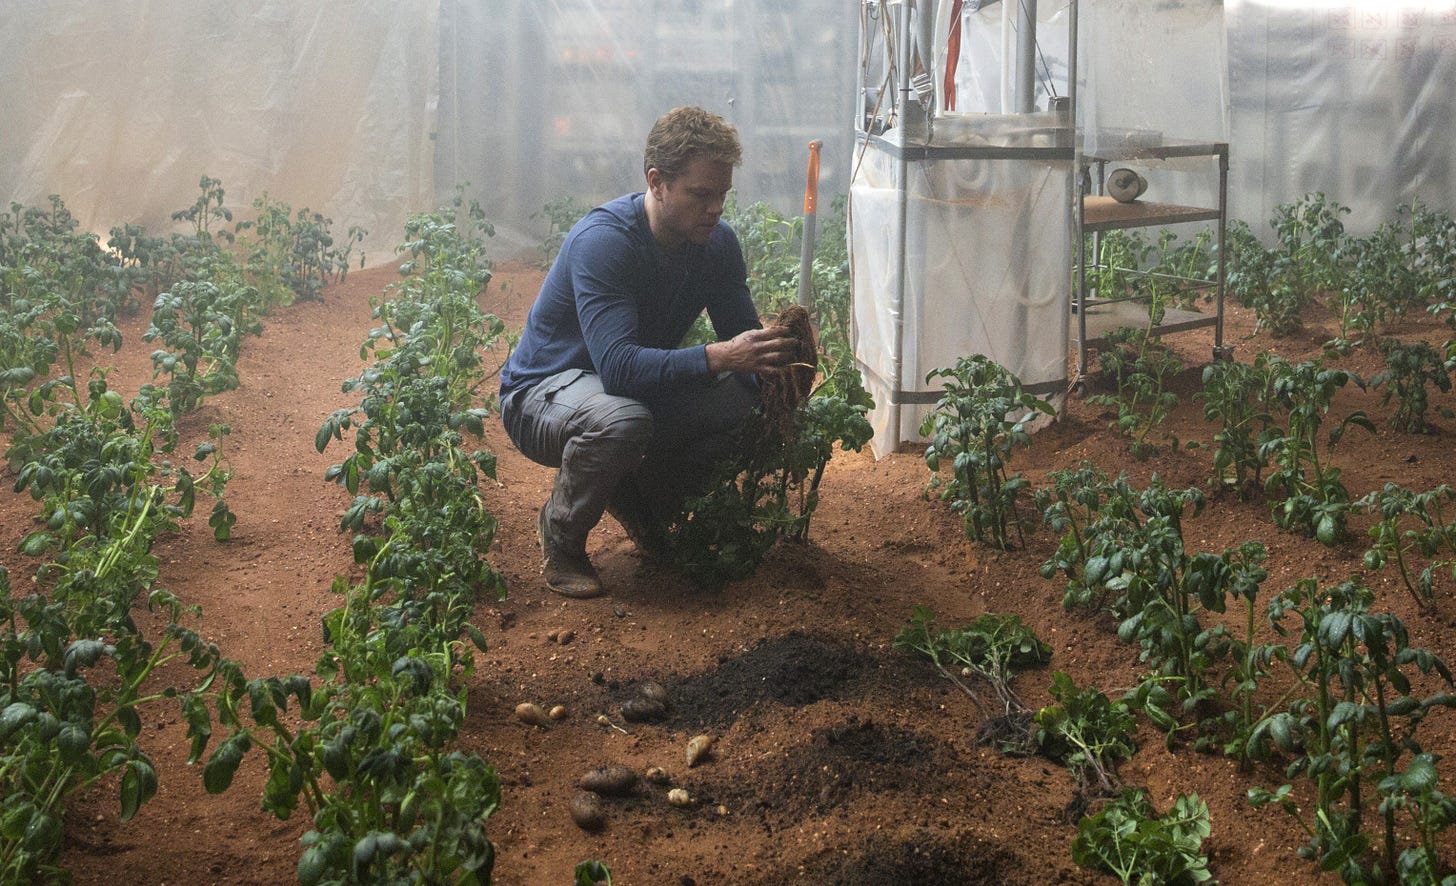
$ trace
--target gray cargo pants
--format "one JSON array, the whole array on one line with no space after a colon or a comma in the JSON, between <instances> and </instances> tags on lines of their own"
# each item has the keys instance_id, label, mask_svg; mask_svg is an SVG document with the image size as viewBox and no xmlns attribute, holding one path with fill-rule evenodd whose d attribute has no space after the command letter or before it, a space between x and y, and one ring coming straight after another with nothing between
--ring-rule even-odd
<instances>
[{"instance_id":1,"label":"gray cargo pants","mask_svg":"<svg viewBox=\"0 0 1456 886\"><path fill-rule=\"evenodd\" d=\"M715 461L734 447L738 433L756 403L758 394L749 380L729 373L684 388L672 402L650 406L633 398L606 394L597 373L574 368L547 378L530 388L514 392L501 403L502 421L510 439L520 451L534 462L559 469L544 513L552 542L568 552L584 552L587 534L599 521L615 497L629 496L645 506L651 518L665 526L679 516L684 495L700 494Z\"/></svg>"}]
</instances>

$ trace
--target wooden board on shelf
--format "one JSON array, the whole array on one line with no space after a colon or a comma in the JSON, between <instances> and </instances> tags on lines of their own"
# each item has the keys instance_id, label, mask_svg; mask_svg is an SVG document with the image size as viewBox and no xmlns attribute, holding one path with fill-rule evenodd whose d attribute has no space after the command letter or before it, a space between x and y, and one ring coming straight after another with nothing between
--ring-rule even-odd
<instances>
[{"instance_id":1,"label":"wooden board on shelf","mask_svg":"<svg viewBox=\"0 0 1456 886\"><path fill-rule=\"evenodd\" d=\"M1215 208L1195 207L1140 201L1121 203L1108 196L1085 196L1083 200L1083 231L1101 231L1144 226L1156 226L1199 221L1217 220L1220 212Z\"/></svg>"}]
</instances>

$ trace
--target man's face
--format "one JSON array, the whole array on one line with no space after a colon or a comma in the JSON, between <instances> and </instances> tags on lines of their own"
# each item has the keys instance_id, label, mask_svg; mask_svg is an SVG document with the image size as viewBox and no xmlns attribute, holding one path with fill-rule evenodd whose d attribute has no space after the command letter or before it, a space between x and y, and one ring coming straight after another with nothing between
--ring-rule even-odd
<instances>
[{"instance_id":1,"label":"man's face","mask_svg":"<svg viewBox=\"0 0 1456 886\"><path fill-rule=\"evenodd\" d=\"M690 160L685 172L670 183L666 182L655 168L648 171L649 197L656 202L653 224L653 234L665 249L674 249L686 242L705 246L722 214L726 197L732 186L732 165L700 157Z\"/></svg>"}]
</instances>

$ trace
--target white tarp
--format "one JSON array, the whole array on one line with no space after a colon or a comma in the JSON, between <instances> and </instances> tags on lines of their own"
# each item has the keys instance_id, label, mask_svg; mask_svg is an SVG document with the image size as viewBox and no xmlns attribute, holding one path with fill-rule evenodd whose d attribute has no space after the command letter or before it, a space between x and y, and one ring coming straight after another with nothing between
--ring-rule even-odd
<instances>
[{"instance_id":1,"label":"white tarp","mask_svg":"<svg viewBox=\"0 0 1456 886\"><path fill-rule=\"evenodd\" d=\"M1067 268L1070 256L1071 161L1032 159L925 159L908 163L904 249L900 251L897 166L894 150L867 145L851 190L851 239L856 357L877 407L870 414L876 454L891 452L900 441L917 439L920 421L931 412L942 383L926 381L930 370L950 367L962 356L983 353L1012 372L1027 386L1061 388L1067 370ZM1021 118L992 118L1002 127L1025 124ZM904 274L903 299L897 292Z\"/></svg>"}]
</instances>

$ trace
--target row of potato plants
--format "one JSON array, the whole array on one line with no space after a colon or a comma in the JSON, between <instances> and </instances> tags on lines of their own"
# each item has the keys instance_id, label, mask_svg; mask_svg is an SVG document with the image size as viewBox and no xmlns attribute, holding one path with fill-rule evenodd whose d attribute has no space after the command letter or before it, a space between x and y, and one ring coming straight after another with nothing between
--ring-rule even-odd
<instances>
[{"instance_id":1,"label":"row of potato plants","mask_svg":"<svg viewBox=\"0 0 1456 886\"><path fill-rule=\"evenodd\" d=\"M1041 748L1068 761L1076 771L1095 773L1100 791L1112 789L1111 764L1132 752L1126 720L1136 710L1166 734L1170 746L1190 738L1199 749L1226 752L1248 765L1284 758L1287 779L1306 778L1314 785L1313 813L1301 815L1293 785L1250 791L1253 803L1276 803L1297 817L1311 838L1303 852L1351 882L1456 883L1437 853L1437 836L1456 819L1456 800L1439 791L1435 756L1423 752L1414 733L1431 709L1456 706L1456 696L1446 690L1423 696L1412 687L1417 674L1452 687L1451 673L1435 654L1411 645L1405 626L1393 614L1373 612L1373 593L1354 580L1327 587L1307 578L1265 604L1264 622L1283 642L1262 642L1256 600L1265 577L1263 544L1251 541L1222 552L1189 553L1184 544L1183 520L1201 511L1207 500L1202 489L1170 490L1156 478L1143 491L1086 464L1055 472L1034 496L1043 524L1062 535L1042 574L1066 577L1065 606L1111 614L1121 640L1137 644L1149 675L1115 704L1080 691L1059 673L1051 691L1059 703L1032 718L1057 729L1040 733ZM1013 446L1030 444L1023 422L1045 406L1024 394L1013 376L983 358L973 356L940 373L950 379L940 405L925 423L932 483L962 516L967 536L1004 548L1021 519L1016 505L1031 484L1006 468ZM1208 827L1199 823L1196 798L1183 798L1160 824L1150 824L1151 807L1131 791L1083 821L1074 855L1130 878L1129 856L1147 858L1146 849L1118 842L1130 834L1155 834L1167 847L1197 848ZM1341 377L1313 362L1293 366L1261 357L1260 368L1285 367L1265 390L1278 391L1289 413L1289 430L1261 435L1268 452L1302 451L1276 460L1277 474L1288 487L1307 476L1319 422ZM1366 498L1387 516L1371 531L1377 542L1364 560L1373 569L1416 548L1430 556L1449 536L1438 510L1449 490L1414 495L1390 486ZM1222 619L1231 602L1243 608L1242 634L1231 634ZM917 614L914 648L938 660ZM1180 849L1168 864L1197 871L1194 856ZM1269 503L1276 521L1291 510L1292 494ZM939 645L957 652L980 648L944 634ZM1225 407L1222 448L1248 428L1231 430ZM1415 514L1422 525L1401 535L1399 519ZM1067 730L1068 711L1097 712ZM1106 731L1101 742L1087 742L1090 721ZM1372 804L1380 824L1374 840L1367 829ZM1332 487L1338 473L1311 471ZM1227 373L1234 364L1214 364L1211 374ZM1226 464L1221 461L1214 486L1222 486ZM1332 519L1330 511L1309 507L1315 517ZM1093 837L1115 841L1094 849Z\"/></svg>"},{"instance_id":2,"label":"row of potato plants","mask_svg":"<svg viewBox=\"0 0 1456 886\"><path fill-rule=\"evenodd\" d=\"M1267 231L1259 232L1242 220L1229 223L1223 244L1228 294L1255 313L1259 327L1280 338L1302 327L1311 305L1322 302L1338 322L1338 335L1329 345L1343 351L1402 318L1425 310L1446 317L1456 305L1456 220L1447 212L1418 203L1402 205L1365 238L1348 234L1343 220L1352 210L1316 191L1275 207ZM1212 297L1211 284L1217 271L1218 252L1207 229L1182 242L1173 231L1161 230L1152 241L1135 229L1101 234L1090 284L1107 296L1144 298L1158 308L1195 308Z\"/></svg>"},{"instance_id":3,"label":"row of potato plants","mask_svg":"<svg viewBox=\"0 0 1456 886\"><path fill-rule=\"evenodd\" d=\"M1397 321L1424 309L1456 326L1456 224L1447 213L1416 204L1400 206L1396 216L1363 239L1346 234L1342 219L1350 210L1318 193L1277 206L1270 224L1276 245L1266 248L1246 222L1229 225L1224 244L1229 295L1254 311L1259 327L1278 337L1300 328L1311 304L1322 300L1338 322L1338 335L1325 345L1331 353L1342 354L1361 344L1378 350L1387 367L1369 380L1382 394L1382 403L1398 403L1390 425L1411 432L1428 431L1429 388L1449 392L1456 348L1450 341L1439 347L1426 342L1405 343L1381 334ZM1115 394L1095 394L1093 401L1118 410L1112 426L1129 436L1133 457L1146 458L1158 449L1147 437L1178 403L1167 382L1183 367L1175 354L1157 340L1154 330L1168 306L1196 307L1200 290L1179 283L1193 278L1212 282L1218 256L1205 230L1183 244L1169 231L1160 232L1156 247L1135 231L1103 235L1094 280L1100 291L1143 296L1148 306L1148 324L1115 331L1099 355L1099 366L1115 387ZM1436 410L1450 418L1450 409Z\"/></svg>"},{"instance_id":4,"label":"row of potato plants","mask_svg":"<svg viewBox=\"0 0 1456 886\"><path fill-rule=\"evenodd\" d=\"M491 278L482 238L492 233L479 206L457 197L453 205L408 220L401 281L373 307L376 325L360 348L370 365L342 386L361 401L328 417L315 437L320 453L352 431L352 451L325 474L354 496L340 523L355 534L351 550L363 578L334 580L343 603L322 618L326 645L313 678L303 675L246 680L236 663L215 658L209 683L183 700L195 759L203 759L216 722L226 733L205 761L203 782L211 793L226 790L247 753L258 748L268 761L263 807L284 819L302 805L313 818L297 868L300 883L489 883L495 855L485 825L501 799L496 769L477 755L454 748L466 714L464 682L473 670L472 648L485 649L485 638L469 620L480 593L505 594L502 578L484 558L498 526L476 488L481 476L494 478L494 454L466 447L465 436L481 437L488 409L474 406L486 377L482 355L503 342L504 324L481 310L475 299Z\"/></svg>"},{"instance_id":5,"label":"row of potato plants","mask_svg":"<svg viewBox=\"0 0 1456 886\"><path fill-rule=\"evenodd\" d=\"M95 365L97 349L119 350L123 342L115 320L147 286L159 283L159 265L121 255L114 230L110 252L84 232L57 196L45 207L12 206L0 219L0 428L8 433L7 463L15 478L14 489L37 502L37 528L22 537L20 551L38 560L29 591L14 597L8 574L0 573L0 684L0 766L8 805L0 827L0 870L6 883L65 876L57 864L68 798L106 779L118 779L122 819L130 819L157 790L157 771L138 739L158 700L178 694L171 688L155 690L148 679L170 661L181 659L205 669L210 647L184 622L198 613L160 585L153 542L192 514L199 491L215 499L209 522L216 540L229 538L235 518L222 497L230 472L221 448L228 426L215 424L193 454L196 473L177 461L181 439L174 416L196 404L173 401L177 386L144 385L129 405L107 384L108 369ZM167 243L174 267L159 301L208 282L207 275L228 264L231 258L204 229L153 239L135 226L124 233L134 243ZM166 620L159 636L147 636L133 617L139 600Z\"/></svg>"}]
</instances>

